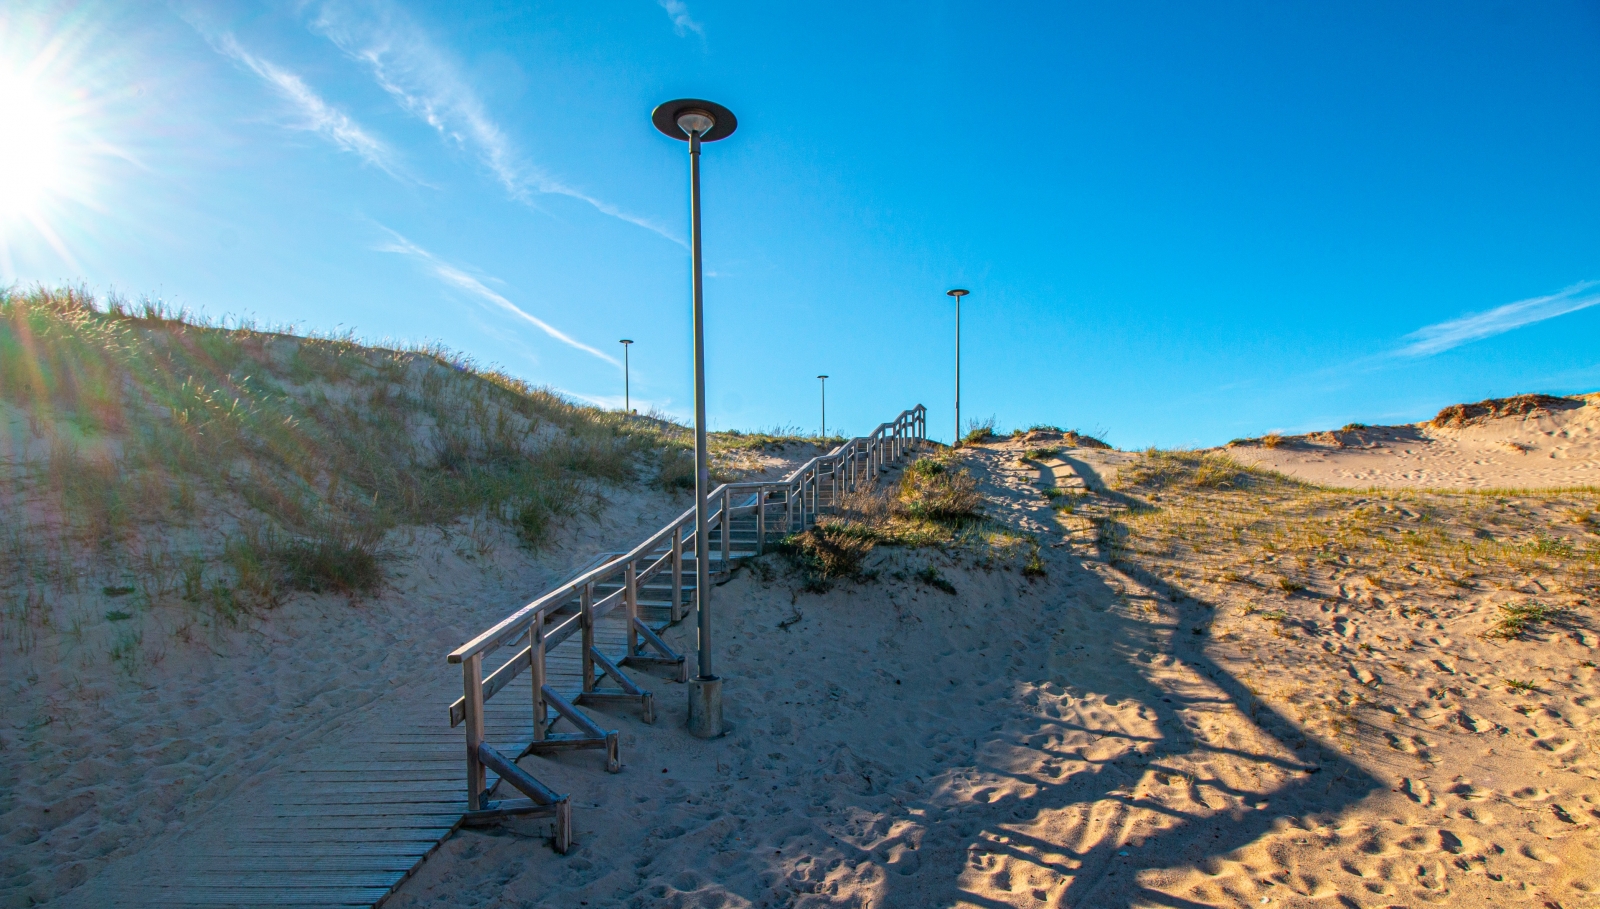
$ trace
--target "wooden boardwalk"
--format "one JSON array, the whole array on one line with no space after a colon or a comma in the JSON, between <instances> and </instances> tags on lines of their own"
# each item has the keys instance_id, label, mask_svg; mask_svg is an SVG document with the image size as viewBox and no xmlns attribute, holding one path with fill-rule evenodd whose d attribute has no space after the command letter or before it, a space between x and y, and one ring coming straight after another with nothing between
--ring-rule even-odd
<instances>
[{"instance_id":1,"label":"wooden boardwalk","mask_svg":"<svg viewBox=\"0 0 1600 909\"><path fill-rule=\"evenodd\" d=\"M449 725L447 707L461 692L460 674L440 661L428 681L394 690L344 719L294 757L294 763L270 769L182 832L153 840L145 849L117 861L52 905L68 907L193 907L197 909L252 907L370 907L386 898L461 821L465 800L464 737ZM532 736L529 677L526 672L486 705L488 741L507 755L517 755ZM581 688L576 640L549 655L550 685L572 698ZM619 610L597 621L597 641L604 652L622 657L625 615ZM669 682L640 674L634 678L660 694ZM660 625L668 610L645 610Z\"/></svg>"}]
</instances>

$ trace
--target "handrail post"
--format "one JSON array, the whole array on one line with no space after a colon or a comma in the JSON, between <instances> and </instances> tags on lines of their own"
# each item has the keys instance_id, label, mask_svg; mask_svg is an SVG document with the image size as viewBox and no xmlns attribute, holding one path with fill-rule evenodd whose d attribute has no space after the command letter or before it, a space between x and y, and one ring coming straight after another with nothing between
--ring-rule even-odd
<instances>
[{"instance_id":1,"label":"handrail post","mask_svg":"<svg viewBox=\"0 0 1600 909\"><path fill-rule=\"evenodd\" d=\"M721 504L720 528L721 536L721 556L723 572L731 572L731 517L730 512L731 492L725 485L724 487Z\"/></svg>"},{"instance_id":2,"label":"handrail post","mask_svg":"<svg viewBox=\"0 0 1600 909\"><path fill-rule=\"evenodd\" d=\"M543 691L546 681L545 650L545 624L543 614L535 615L529 634L530 664L529 668L532 688L533 741L544 741L547 735L548 711Z\"/></svg>"},{"instance_id":3,"label":"handrail post","mask_svg":"<svg viewBox=\"0 0 1600 909\"><path fill-rule=\"evenodd\" d=\"M481 810L486 786L486 772L479 756L479 749L484 743L484 727L481 671L482 659L481 654L474 654L463 661L464 717L467 760L467 772L466 776L468 811Z\"/></svg>"},{"instance_id":4,"label":"handrail post","mask_svg":"<svg viewBox=\"0 0 1600 909\"><path fill-rule=\"evenodd\" d=\"M757 502L756 521L757 531L756 552L757 556L764 554L764 544L766 533L767 487L762 485L757 491Z\"/></svg>"},{"instance_id":5,"label":"handrail post","mask_svg":"<svg viewBox=\"0 0 1600 909\"><path fill-rule=\"evenodd\" d=\"M814 462L809 472L810 476L809 489L809 510L805 506L805 500L803 496L803 510L805 514L804 523L808 526L813 526L818 512L818 467Z\"/></svg>"},{"instance_id":6,"label":"handrail post","mask_svg":"<svg viewBox=\"0 0 1600 909\"><path fill-rule=\"evenodd\" d=\"M635 624L638 618L637 576L637 565L635 561L629 560L625 568L625 591L624 598L627 617L627 643L625 654L630 657L639 655L638 636Z\"/></svg>"},{"instance_id":7,"label":"handrail post","mask_svg":"<svg viewBox=\"0 0 1600 909\"><path fill-rule=\"evenodd\" d=\"M593 581L585 584L580 595L581 621L581 691L586 692L594 692L595 682L593 654L594 636L593 595L594 588Z\"/></svg>"},{"instance_id":8,"label":"handrail post","mask_svg":"<svg viewBox=\"0 0 1600 909\"><path fill-rule=\"evenodd\" d=\"M675 624L683 618L682 594L683 566L683 538L682 525L680 524L674 528L672 536L673 557L672 566L672 595L671 612L672 620Z\"/></svg>"}]
</instances>

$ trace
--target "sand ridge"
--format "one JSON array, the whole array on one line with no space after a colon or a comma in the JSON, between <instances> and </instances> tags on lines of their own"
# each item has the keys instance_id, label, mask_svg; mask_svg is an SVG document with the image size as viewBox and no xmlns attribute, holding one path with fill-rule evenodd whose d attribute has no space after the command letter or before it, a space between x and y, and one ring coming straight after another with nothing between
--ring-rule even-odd
<instances>
[{"instance_id":1,"label":"sand ridge","mask_svg":"<svg viewBox=\"0 0 1600 909\"><path fill-rule=\"evenodd\" d=\"M1577 406L1545 414L1503 417L1461 427L1441 426L1428 422L1398 426L1362 427L1347 431L1319 433L1287 439L1275 449L1261 446L1258 439L1243 445L1229 445L1228 452L1244 463L1268 468L1320 485L1356 488L1453 488L1541 489L1600 485L1600 393L1568 399Z\"/></svg>"}]
</instances>

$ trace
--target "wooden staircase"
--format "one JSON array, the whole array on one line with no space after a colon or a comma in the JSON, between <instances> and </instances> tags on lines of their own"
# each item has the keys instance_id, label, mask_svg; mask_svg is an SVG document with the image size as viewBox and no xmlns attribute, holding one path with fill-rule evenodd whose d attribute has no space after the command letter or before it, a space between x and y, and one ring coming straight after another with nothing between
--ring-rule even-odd
<instances>
[{"instance_id":1,"label":"wooden staircase","mask_svg":"<svg viewBox=\"0 0 1600 909\"><path fill-rule=\"evenodd\" d=\"M587 706L635 705L648 723L654 720L654 696L628 673L647 666L682 682L687 679L687 659L665 643L660 634L692 613L696 598L695 516L692 508L630 551L601 553L574 577L537 598L452 652L447 659L463 668L463 696L449 707L450 724L465 726L467 775L465 823L478 823L513 814L553 817L555 850L565 852L571 844L571 804L515 765L516 756L574 748L604 749L610 772L622 770L617 731L604 729L580 708ZM706 533L711 581L725 579L741 560L759 555L775 541L809 526L850 491L870 481L926 442L926 410L919 405L876 429L810 461L782 480L724 484L712 492ZM486 702L506 689L520 691L512 711L532 710L523 735L487 741ZM495 705L494 729L516 728L501 703ZM497 784L507 783L521 798L495 799Z\"/></svg>"}]
</instances>

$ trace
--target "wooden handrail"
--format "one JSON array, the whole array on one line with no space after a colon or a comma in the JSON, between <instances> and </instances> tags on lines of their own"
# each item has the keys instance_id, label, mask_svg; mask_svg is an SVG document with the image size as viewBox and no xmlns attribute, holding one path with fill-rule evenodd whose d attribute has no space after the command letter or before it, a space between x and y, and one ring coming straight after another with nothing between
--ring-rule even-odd
<instances>
[{"instance_id":1,"label":"wooden handrail","mask_svg":"<svg viewBox=\"0 0 1600 909\"><path fill-rule=\"evenodd\" d=\"M471 657L502 646L526 632L527 628L548 609L559 606L578 594L585 585L605 579L621 572L626 564L650 554L677 529L693 523L695 509L691 507L629 552L601 563L532 601L451 652L447 658L449 663L458 664ZM723 494L747 490L760 490L779 486L788 487L800 482L803 488L805 474L825 462L836 462L844 457L846 449L864 443L885 443L890 431L910 422L914 429L920 427L925 408L920 405L902 412L893 420L879 425L867 436L846 441L828 454L815 456L780 481L752 481L722 484L710 493L708 499L715 509L708 518L720 515Z\"/></svg>"},{"instance_id":2,"label":"wooden handrail","mask_svg":"<svg viewBox=\"0 0 1600 909\"><path fill-rule=\"evenodd\" d=\"M449 654L449 663L462 665L463 696L449 707L450 725L464 724L467 749L467 820L482 820L514 814L553 814L556 818L556 849L564 853L571 844L571 803L516 767L514 755L504 756L485 741L484 703L527 669L531 674L532 743L526 749L542 753L561 748L605 748L608 772L620 772L619 733L602 729L576 707L581 703L638 700L646 722L654 722L653 694L629 680L620 666L629 662L675 664L680 682L686 680L684 656L676 654L639 615L639 586L671 565L672 623L680 620L684 548L703 528L683 532L696 518L692 507L628 552L600 554L571 579L524 606ZM769 495L782 492L785 527L803 526L825 507L837 504L846 484L855 487L861 466L873 474L901 456L908 445L926 438L926 409L920 405L877 427L871 434L846 441L832 451L812 458L781 480L721 484L709 494L716 522L706 524L703 533L717 527L724 572L735 558L752 554L733 549L731 519L736 515L756 514L756 555L764 546ZM573 704L547 683L546 660L549 651L575 634L581 634L582 690ZM595 644L596 621L619 606L625 606L628 637L624 655L615 662ZM491 769L529 798L490 802L486 776ZM527 644L485 678L484 653L524 639ZM547 613L569 605L576 596L579 610L547 628ZM595 584L623 575L620 588L595 600ZM578 732L551 733L550 709ZM829 504L820 500L825 466L832 484ZM617 687L597 690L597 669Z\"/></svg>"}]
</instances>

